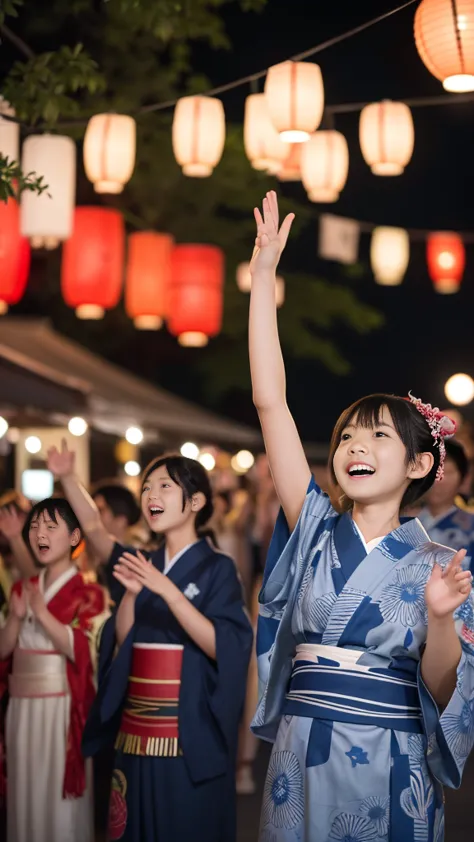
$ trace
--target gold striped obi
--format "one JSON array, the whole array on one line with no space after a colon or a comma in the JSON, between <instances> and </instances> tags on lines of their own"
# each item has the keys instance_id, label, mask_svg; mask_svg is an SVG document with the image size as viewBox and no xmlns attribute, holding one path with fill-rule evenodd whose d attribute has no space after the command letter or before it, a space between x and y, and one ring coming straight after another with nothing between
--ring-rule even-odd
<instances>
[{"instance_id":1,"label":"gold striped obi","mask_svg":"<svg viewBox=\"0 0 474 842\"><path fill-rule=\"evenodd\" d=\"M170 644L151 644L141 643L133 645L132 666L128 686L127 696L115 748L127 754L161 757L176 757L182 753L179 747L178 712L183 654L183 646Z\"/></svg>"},{"instance_id":2,"label":"gold striped obi","mask_svg":"<svg viewBox=\"0 0 474 842\"><path fill-rule=\"evenodd\" d=\"M12 672L9 676L9 693L11 698L41 698L65 696L69 694L69 688L66 669L66 657L56 651L32 650L16 648L13 655L13 665Z\"/></svg>"}]
</instances>

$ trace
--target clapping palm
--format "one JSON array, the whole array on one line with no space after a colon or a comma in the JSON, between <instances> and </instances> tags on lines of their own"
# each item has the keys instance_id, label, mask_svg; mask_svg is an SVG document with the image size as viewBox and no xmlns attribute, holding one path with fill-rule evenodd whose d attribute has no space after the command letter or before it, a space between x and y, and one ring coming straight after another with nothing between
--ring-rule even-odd
<instances>
[{"instance_id":1,"label":"clapping palm","mask_svg":"<svg viewBox=\"0 0 474 842\"><path fill-rule=\"evenodd\" d=\"M425 599L429 614L437 619L442 619L449 616L466 600L472 589L472 576L470 572L462 570L462 562L466 554L466 550L460 550L453 557L444 570L438 564L434 564L431 576L426 585L425 592Z\"/></svg>"},{"instance_id":2,"label":"clapping palm","mask_svg":"<svg viewBox=\"0 0 474 842\"><path fill-rule=\"evenodd\" d=\"M50 448L47 453L47 463L49 471L56 477L60 478L71 475L74 471L75 461L75 455L74 451L69 451L67 443L65 439L62 439L60 452L56 447Z\"/></svg>"},{"instance_id":3,"label":"clapping palm","mask_svg":"<svg viewBox=\"0 0 474 842\"><path fill-rule=\"evenodd\" d=\"M269 191L263 201L263 216L258 208L254 208L254 214L257 225L257 234L255 242L255 247L250 266L252 274L259 270L275 270L277 266L282 252L286 244L294 218L294 214L287 215L279 229L279 213L277 196L275 191Z\"/></svg>"}]
</instances>

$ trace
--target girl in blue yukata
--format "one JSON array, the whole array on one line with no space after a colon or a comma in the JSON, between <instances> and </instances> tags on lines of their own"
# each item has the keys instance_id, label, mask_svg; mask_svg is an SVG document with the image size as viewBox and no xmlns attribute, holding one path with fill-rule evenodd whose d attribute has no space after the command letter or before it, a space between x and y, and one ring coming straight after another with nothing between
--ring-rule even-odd
<instances>
[{"instance_id":1,"label":"girl in blue yukata","mask_svg":"<svg viewBox=\"0 0 474 842\"><path fill-rule=\"evenodd\" d=\"M456 552L432 542L417 519L400 522L399 509L413 504L443 474L444 437L454 432L454 423L436 409L416 399L372 394L345 410L334 429L329 464L334 490L333 502L315 485L285 395L285 373L278 335L275 300L275 272L294 217L290 214L279 229L277 196L272 191L263 201L263 215L256 208L257 236L253 258L249 335L253 392L275 485L282 507L271 544L262 586L257 648L261 686L260 700L252 727L256 734L274 744L265 785L259 842L441 842L444 836L443 785L459 787L464 764L474 741L474 609L471 597L472 573L461 570L465 550Z\"/></svg>"}]
</instances>

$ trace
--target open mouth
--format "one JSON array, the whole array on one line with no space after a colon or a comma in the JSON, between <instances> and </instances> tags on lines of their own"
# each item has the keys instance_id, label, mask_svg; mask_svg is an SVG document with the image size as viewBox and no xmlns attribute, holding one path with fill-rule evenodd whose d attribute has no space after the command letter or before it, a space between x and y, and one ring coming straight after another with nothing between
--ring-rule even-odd
<instances>
[{"instance_id":1,"label":"open mouth","mask_svg":"<svg viewBox=\"0 0 474 842\"><path fill-rule=\"evenodd\" d=\"M40 554L44 554L48 552L49 550L49 546L45 544L40 544L42 543L38 544L38 551Z\"/></svg>"},{"instance_id":2,"label":"open mouth","mask_svg":"<svg viewBox=\"0 0 474 842\"><path fill-rule=\"evenodd\" d=\"M150 508L149 506L149 511L151 518L158 518L164 511L165 510L157 506L151 506Z\"/></svg>"},{"instance_id":3,"label":"open mouth","mask_svg":"<svg viewBox=\"0 0 474 842\"><path fill-rule=\"evenodd\" d=\"M356 464L352 464L348 467L347 472L351 478L356 478L372 476L375 472L375 470L372 466L362 463L358 463Z\"/></svg>"}]
</instances>

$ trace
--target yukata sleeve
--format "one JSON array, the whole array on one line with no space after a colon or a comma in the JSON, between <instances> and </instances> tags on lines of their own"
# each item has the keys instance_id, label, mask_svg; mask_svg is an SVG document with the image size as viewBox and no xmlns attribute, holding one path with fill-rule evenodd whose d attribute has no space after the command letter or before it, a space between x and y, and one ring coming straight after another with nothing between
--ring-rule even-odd
<instances>
[{"instance_id":1,"label":"yukata sleeve","mask_svg":"<svg viewBox=\"0 0 474 842\"><path fill-rule=\"evenodd\" d=\"M233 561L229 556L219 554L216 564L212 588L202 611L214 626L216 637L216 657L215 662L208 661L208 674L205 681L207 700L213 718L224 740L227 750L235 749L234 743L245 697L248 670L253 640L253 630L245 607L242 586Z\"/></svg>"},{"instance_id":2,"label":"yukata sleeve","mask_svg":"<svg viewBox=\"0 0 474 842\"><path fill-rule=\"evenodd\" d=\"M427 745L427 761L431 772L445 787L458 788L461 783L463 771L468 757L474 745L474 600L471 594L455 613L455 622L462 648L462 654L457 670L456 687L447 705L441 713L421 676L421 667L418 671L418 681Z\"/></svg>"},{"instance_id":3,"label":"yukata sleeve","mask_svg":"<svg viewBox=\"0 0 474 842\"><path fill-rule=\"evenodd\" d=\"M263 655L271 650L282 615L295 582L301 575L302 569L306 567L316 547L315 539L322 523L328 515L335 514L328 497L311 478L304 504L296 526L291 534L283 510L280 510L275 526L266 561L262 588L259 597L259 615L257 637L257 656Z\"/></svg>"}]
</instances>

